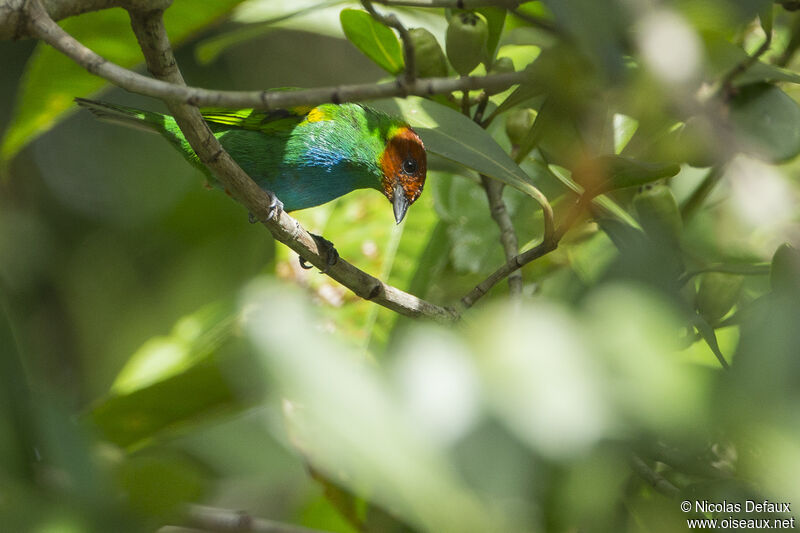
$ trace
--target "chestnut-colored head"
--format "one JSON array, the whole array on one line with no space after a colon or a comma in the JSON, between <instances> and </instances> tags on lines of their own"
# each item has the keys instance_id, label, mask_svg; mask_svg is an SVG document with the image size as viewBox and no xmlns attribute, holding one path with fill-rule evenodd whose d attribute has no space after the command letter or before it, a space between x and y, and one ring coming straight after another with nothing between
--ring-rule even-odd
<instances>
[{"instance_id":1,"label":"chestnut-colored head","mask_svg":"<svg viewBox=\"0 0 800 533\"><path fill-rule=\"evenodd\" d=\"M402 127L388 140L380 161L380 167L384 174L382 182L384 194L393 205L395 218L398 224L402 221L408 208L421 194L426 178L427 164L425 148L420 138L410 127Z\"/></svg>"}]
</instances>

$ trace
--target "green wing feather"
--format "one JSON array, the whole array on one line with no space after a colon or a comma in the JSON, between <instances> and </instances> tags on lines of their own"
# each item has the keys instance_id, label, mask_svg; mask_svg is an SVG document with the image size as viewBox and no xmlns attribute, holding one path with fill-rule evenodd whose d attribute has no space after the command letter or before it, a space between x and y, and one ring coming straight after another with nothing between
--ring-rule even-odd
<instances>
[{"instance_id":1,"label":"green wing feather","mask_svg":"<svg viewBox=\"0 0 800 533\"><path fill-rule=\"evenodd\" d=\"M289 130L304 120L313 107L309 106L299 106L286 109L266 111L250 109L244 109L234 110L218 108L205 108L200 111L203 117L212 127L217 125L219 129L240 129L258 131L266 133Z\"/></svg>"}]
</instances>

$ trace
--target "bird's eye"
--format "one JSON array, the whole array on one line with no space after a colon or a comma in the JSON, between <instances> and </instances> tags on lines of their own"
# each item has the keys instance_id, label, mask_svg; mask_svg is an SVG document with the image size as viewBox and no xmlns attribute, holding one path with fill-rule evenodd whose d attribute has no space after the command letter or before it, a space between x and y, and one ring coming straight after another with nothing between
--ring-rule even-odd
<instances>
[{"instance_id":1,"label":"bird's eye","mask_svg":"<svg viewBox=\"0 0 800 533\"><path fill-rule=\"evenodd\" d=\"M415 174L417 170L418 166L416 160L412 158L408 158L403 161L402 165L402 169L404 173L411 175Z\"/></svg>"}]
</instances>

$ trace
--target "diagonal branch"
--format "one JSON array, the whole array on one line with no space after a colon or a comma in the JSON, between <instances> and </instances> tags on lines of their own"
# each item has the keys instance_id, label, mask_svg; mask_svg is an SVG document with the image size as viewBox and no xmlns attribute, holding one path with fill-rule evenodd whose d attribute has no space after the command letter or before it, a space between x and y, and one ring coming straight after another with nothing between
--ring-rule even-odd
<instances>
[{"instance_id":1,"label":"diagonal branch","mask_svg":"<svg viewBox=\"0 0 800 533\"><path fill-rule=\"evenodd\" d=\"M283 212L276 220L267 220L270 210L271 196L257 186L225 151L210 131L196 108L188 104L167 99L167 104L193 149L201 161L208 166L233 197L268 228L275 239L290 247L308 262L321 269L326 266L326 251L318 249L316 241L296 220ZM406 316L431 318L446 321L455 319L453 312L404 292L362 271L342 259L328 269L328 275L360 296ZM106 61L74 39L50 19L39 0L28 0L24 6L28 31L65 54L92 73L111 73L119 86L131 90L125 82L133 73ZM166 86L180 88L183 80L176 63L163 24L161 10L142 12L130 10L132 25L145 55L149 70L164 81L152 80Z\"/></svg>"}]
</instances>

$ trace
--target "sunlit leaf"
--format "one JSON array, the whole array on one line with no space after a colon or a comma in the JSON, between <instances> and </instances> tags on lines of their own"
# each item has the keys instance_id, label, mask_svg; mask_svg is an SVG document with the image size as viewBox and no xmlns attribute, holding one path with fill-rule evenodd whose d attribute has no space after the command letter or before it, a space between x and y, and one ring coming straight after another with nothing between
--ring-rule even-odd
<instances>
[{"instance_id":1,"label":"sunlit leaf","mask_svg":"<svg viewBox=\"0 0 800 533\"><path fill-rule=\"evenodd\" d=\"M382 68L392 74L397 74L403 70L404 63L402 49L398 38L392 30L378 22L368 12L352 9L343 9L340 15L342 28L348 40L354 44L358 49Z\"/></svg>"}]
</instances>

